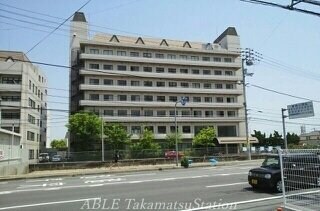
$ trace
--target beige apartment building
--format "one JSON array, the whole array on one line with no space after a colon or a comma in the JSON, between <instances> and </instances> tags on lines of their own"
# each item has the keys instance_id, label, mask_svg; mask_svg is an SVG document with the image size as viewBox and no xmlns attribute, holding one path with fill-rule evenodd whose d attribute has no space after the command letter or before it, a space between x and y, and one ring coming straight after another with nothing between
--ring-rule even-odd
<instances>
[{"instance_id":1,"label":"beige apartment building","mask_svg":"<svg viewBox=\"0 0 320 211\"><path fill-rule=\"evenodd\" d=\"M46 132L47 128L46 124L47 114L47 105L46 101L47 95L47 80L44 74L37 66L33 65L23 52L9 51L0 51L0 123L0 128L10 131L13 131L21 135L20 144L20 148L28 154L29 162L33 163L37 162L39 152L45 149L46 141Z\"/></svg>"},{"instance_id":2,"label":"beige apartment building","mask_svg":"<svg viewBox=\"0 0 320 211\"><path fill-rule=\"evenodd\" d=\"M230 27L212 42L208 43L125 36L106 34L97 34L91 37L88 36L88 24L83 13L76 12L71 23L71 40L70 47L72 68L70 78L70 109L71 113L83 110L91 111L102 117L105 122L119 122L127 128L127 132L132 134L132 139L138 139L142 130L146 127L153 131L158 142L163 143L167 134L175 131L174 112L177 101L177 117L178 131L182 134L183 142L179 147L186 148L191 146L193 137L204 127L212 126L217 130L219 144L239 151L241 146L246 143L245 138L244 98L243 93L241 59L239 51L240 47L240 41L235 28ZM183 96L189 100L184 106L178 102Z\"/></svg>"}]
</instances>

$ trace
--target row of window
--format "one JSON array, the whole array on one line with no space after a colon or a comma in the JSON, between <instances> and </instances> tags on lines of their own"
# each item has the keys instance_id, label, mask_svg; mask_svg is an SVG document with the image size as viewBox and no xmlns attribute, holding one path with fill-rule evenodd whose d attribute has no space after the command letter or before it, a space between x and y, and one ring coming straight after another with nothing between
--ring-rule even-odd
<instances>
[{"instance_id":1,"label":"row of window","mask_svg":"<svg viewBox=\"0 0 320 211\"><path fill-rule=\"evenodd\" d=\"M22 83L22 79L21 76L5 76L7 77L2 77L1 79L1 83L4 84L20 84Z\"/></svg>"},{"instance_id":2,"label":"row of window","mask_svg":"<svg viewBox=\"0 0 320 211\"><path fill-rule=\"evenodd\" d=\"M43 94L40 89L41 88L38 88L34 83L33 84L31 80L29 80L29 89L31 92L31 89L33 93L41 99L42 102L43 99ZM45 94L47 94L47 90L45 90Z\"/></svg>"},{"instance_id":3,"label":"row of window","mask_svg":"<svg viewBox=\"0 0 320 211\"><path fill-rule=\"evenodd\" d=\"M109 109L111 110L104 110L103 112L104 116L117 116L126 117L130 116L135 117L141 116L150 117L173 117L174 115L174 110L146 110L142 111L138 109L126 110L125 109L113 110ZM237 112L233 110L226 111L220 110L219 111L213 110L192 110L194 111L187 110L183 110L181 111L177 111L176 114L177 116L188 117L235 117L237 116ZM97 111L97 115L99 115L98 113Z\"/></svg>"},{"instance_id":4,"label":"row of window","mask_svg":"<svg viewBox=\"0 0 320 211\"><path fill-rule=\"evenodd\" d=\"M1 100L4 101L17 102L21 101L21 96L1 96Z\"/></svg>"},{"instance_id":5,"label":"row of window","mask_svg":"<svg viewBox=\"0 0 320 211\"><path fill-rule=\"evenodd\" d=\"M217 83L204 83L192 82L194 83L189 82L185 82L167 81L169 82L163 81L153 81L145 80L147 81L131 80L121 80L103 79L103 85L108 85L129 86L129 85L134 86L155 87L172 87L189 88L193 88L202 89L200 88L207 89L235 89L237 85L231 83L227 84ZM100 79L94 78L90 78L89 80L89 84L92 85L100 85Z\"/></svg>"},{"instance_id":6,"label":"row of window","mask_svg":"<svg viewBox=\"0 0 320 211\"><path fill-rule=\"evenodd\" d=\"M28 122L31 124L36 125L40 127L42 127L42 120L38 119L37 119L33 116L29 114L28 115Z\"/></svg>"},{"instance_id":7,"label":"row of window","mask_svg":"<svg viewBox=\"0 0 320 211\"><path fill-rule=\"evenodd\" d=\"M229 57L225 57L211 56L205 55L207 56L201 56L182 54L183 55L171 54L157 53L145 52L133 51L115 50L107 49L103 50L97 49L90 49L89 52L91 54L115 55L120 56L141 57L148 58L167 59L176 60L176 59L183 60L200 61L211 62L209 61L216 62L224 62L229 63L234 62L234 59Z\"/></svg>"},{"instance_id":8,"label":"row of window","mask_svg":"<svg viewBox=\"0 0 320 211\"><path fill-rule=\"evenodd\" d=\"M161 102L177 102L178 100L178 96L163 96L143 95L144 96L138 95L129 95L131 96L123 95L119 95L105 94L100 96L104 98L102 99L101 99L99 94L89 94L89 100L96 101L101 101L99 100L108 101L115 101L113 100L120 101L137 101L154 102L152 101ZM236 101L236 97L202 97L196 96L192 97L184 96L189 102L197 102L214 103L212 102L221 103L235 103Z\"/></svg>"},{"instance_id":9,"label":"row of window","mask_svg":"<svg viewBox=\"0 0 320 211\"><path fill-rule=\"evenodd\" d=\"M36 105L35 101L30 98L29 98L28 102L28 106L31 108L36 109ZM41 113L39 114L43 114L43 109L41 105L39 103L37 106L37 111ZM47 104L45 102L45 108Z\"/></svg>"},{"instance_id":10,"label":"row of window","mask_svg":"<svg viewBox=\"0 0 320 211\"><path fill-rule=\"evenodd\" d=\"M20 119L20 112L4 111L2 111L1 114L1 118L4 119Z\"/></svg>"},{"instance_id":11,"label":"row of window","mask_svg":"<svg viewBox=\"0 0 320 211\"><path fill-rule=\"evenodd\" d=\"M170 68L158 67L146 66L128 65L119 65L105 64L93 63L89 63L89 69L95 69L112 70L125 71L129 70L133 72L138 72L142 70L144 72L166 73L170 73L174 74L178 73L183 74L189 74L200 75L198 74L207 75L222 75L231 76L235 75L235 72L231 70L224 70L226 71L221 70L201 69L194 68L190 69L186 68Z\"/></svg>"},{"instance_id":12,"label":"row of window","mask_svg":"<svg viewBox=\"0 0 320 211\"><path fill-rule=\"evenodd\" d=\"M34 132L28 131L27 132L27 140L31 141L35 141L40 142L42 138L41 134L35 134Z\"/></svg>"}]
</instances>

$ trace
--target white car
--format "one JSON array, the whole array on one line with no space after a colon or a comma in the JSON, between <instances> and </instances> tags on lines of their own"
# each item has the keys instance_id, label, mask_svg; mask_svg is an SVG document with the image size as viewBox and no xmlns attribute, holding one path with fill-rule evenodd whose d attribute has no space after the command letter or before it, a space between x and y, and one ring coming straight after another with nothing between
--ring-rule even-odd
<instances>
[{"instance_id":1,"label":"white car","mask_svg":"<svg viewBox=\"0 0 320 211\"><path fill-rule=\"evenodd\" d=\"M52 162L61 162L62 160L62 156L58 155L54 155L52 158Z\"/></svg>"}]
</instances>

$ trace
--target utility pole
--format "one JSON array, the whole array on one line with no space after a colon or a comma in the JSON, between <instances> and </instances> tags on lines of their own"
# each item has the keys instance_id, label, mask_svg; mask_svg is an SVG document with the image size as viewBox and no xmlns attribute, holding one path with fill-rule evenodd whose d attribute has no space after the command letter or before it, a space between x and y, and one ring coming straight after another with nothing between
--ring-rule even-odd
<instances>
[{"instance_id":1,"label":"utility pole","mask_svg":"<svg viewBox=\"0 0 320 211\"><path fill-rule=\"evenodd\" d=\"M105 161L104 156L105 158L104 153L104 137L103 139L104 133L104 122L102 114L101 117L101 150L102 162L103 162Z\"/></svg>"},{"instance_id":2,"label":"utility pole","mask_svg":"<svg viewBox=\"0 0 320 211\"><path fill-rule=\"evenodd\" d=\"M285 118L289 117L285 115L284 112L288 110L283 108L281 109L282 115L282 119L283 129L283 133L284 141L285 149L288 149L287 142L286 130L285 125Z\"/></svg>"}]
</instances>

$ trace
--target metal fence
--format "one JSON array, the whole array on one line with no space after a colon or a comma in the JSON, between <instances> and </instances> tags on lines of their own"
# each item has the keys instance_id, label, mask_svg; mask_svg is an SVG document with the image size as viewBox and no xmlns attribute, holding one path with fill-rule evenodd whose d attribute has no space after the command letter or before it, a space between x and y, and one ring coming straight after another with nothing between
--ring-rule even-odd
<instances>
[{"instance_id":1,"label":"metal fence","mask_svg":"<svg viewBox=\"0 0 320 211\"><path fill-rule=\"evenodd\" d=\"M306 210L319 211L320 209L320 149L306 150L308 149L295 149L283 150L279 149L280 164L281 168L282 184L282 190L284 206L287 209L291 210L295 210L308 211Z\"/></svg>"}]
</instances>

